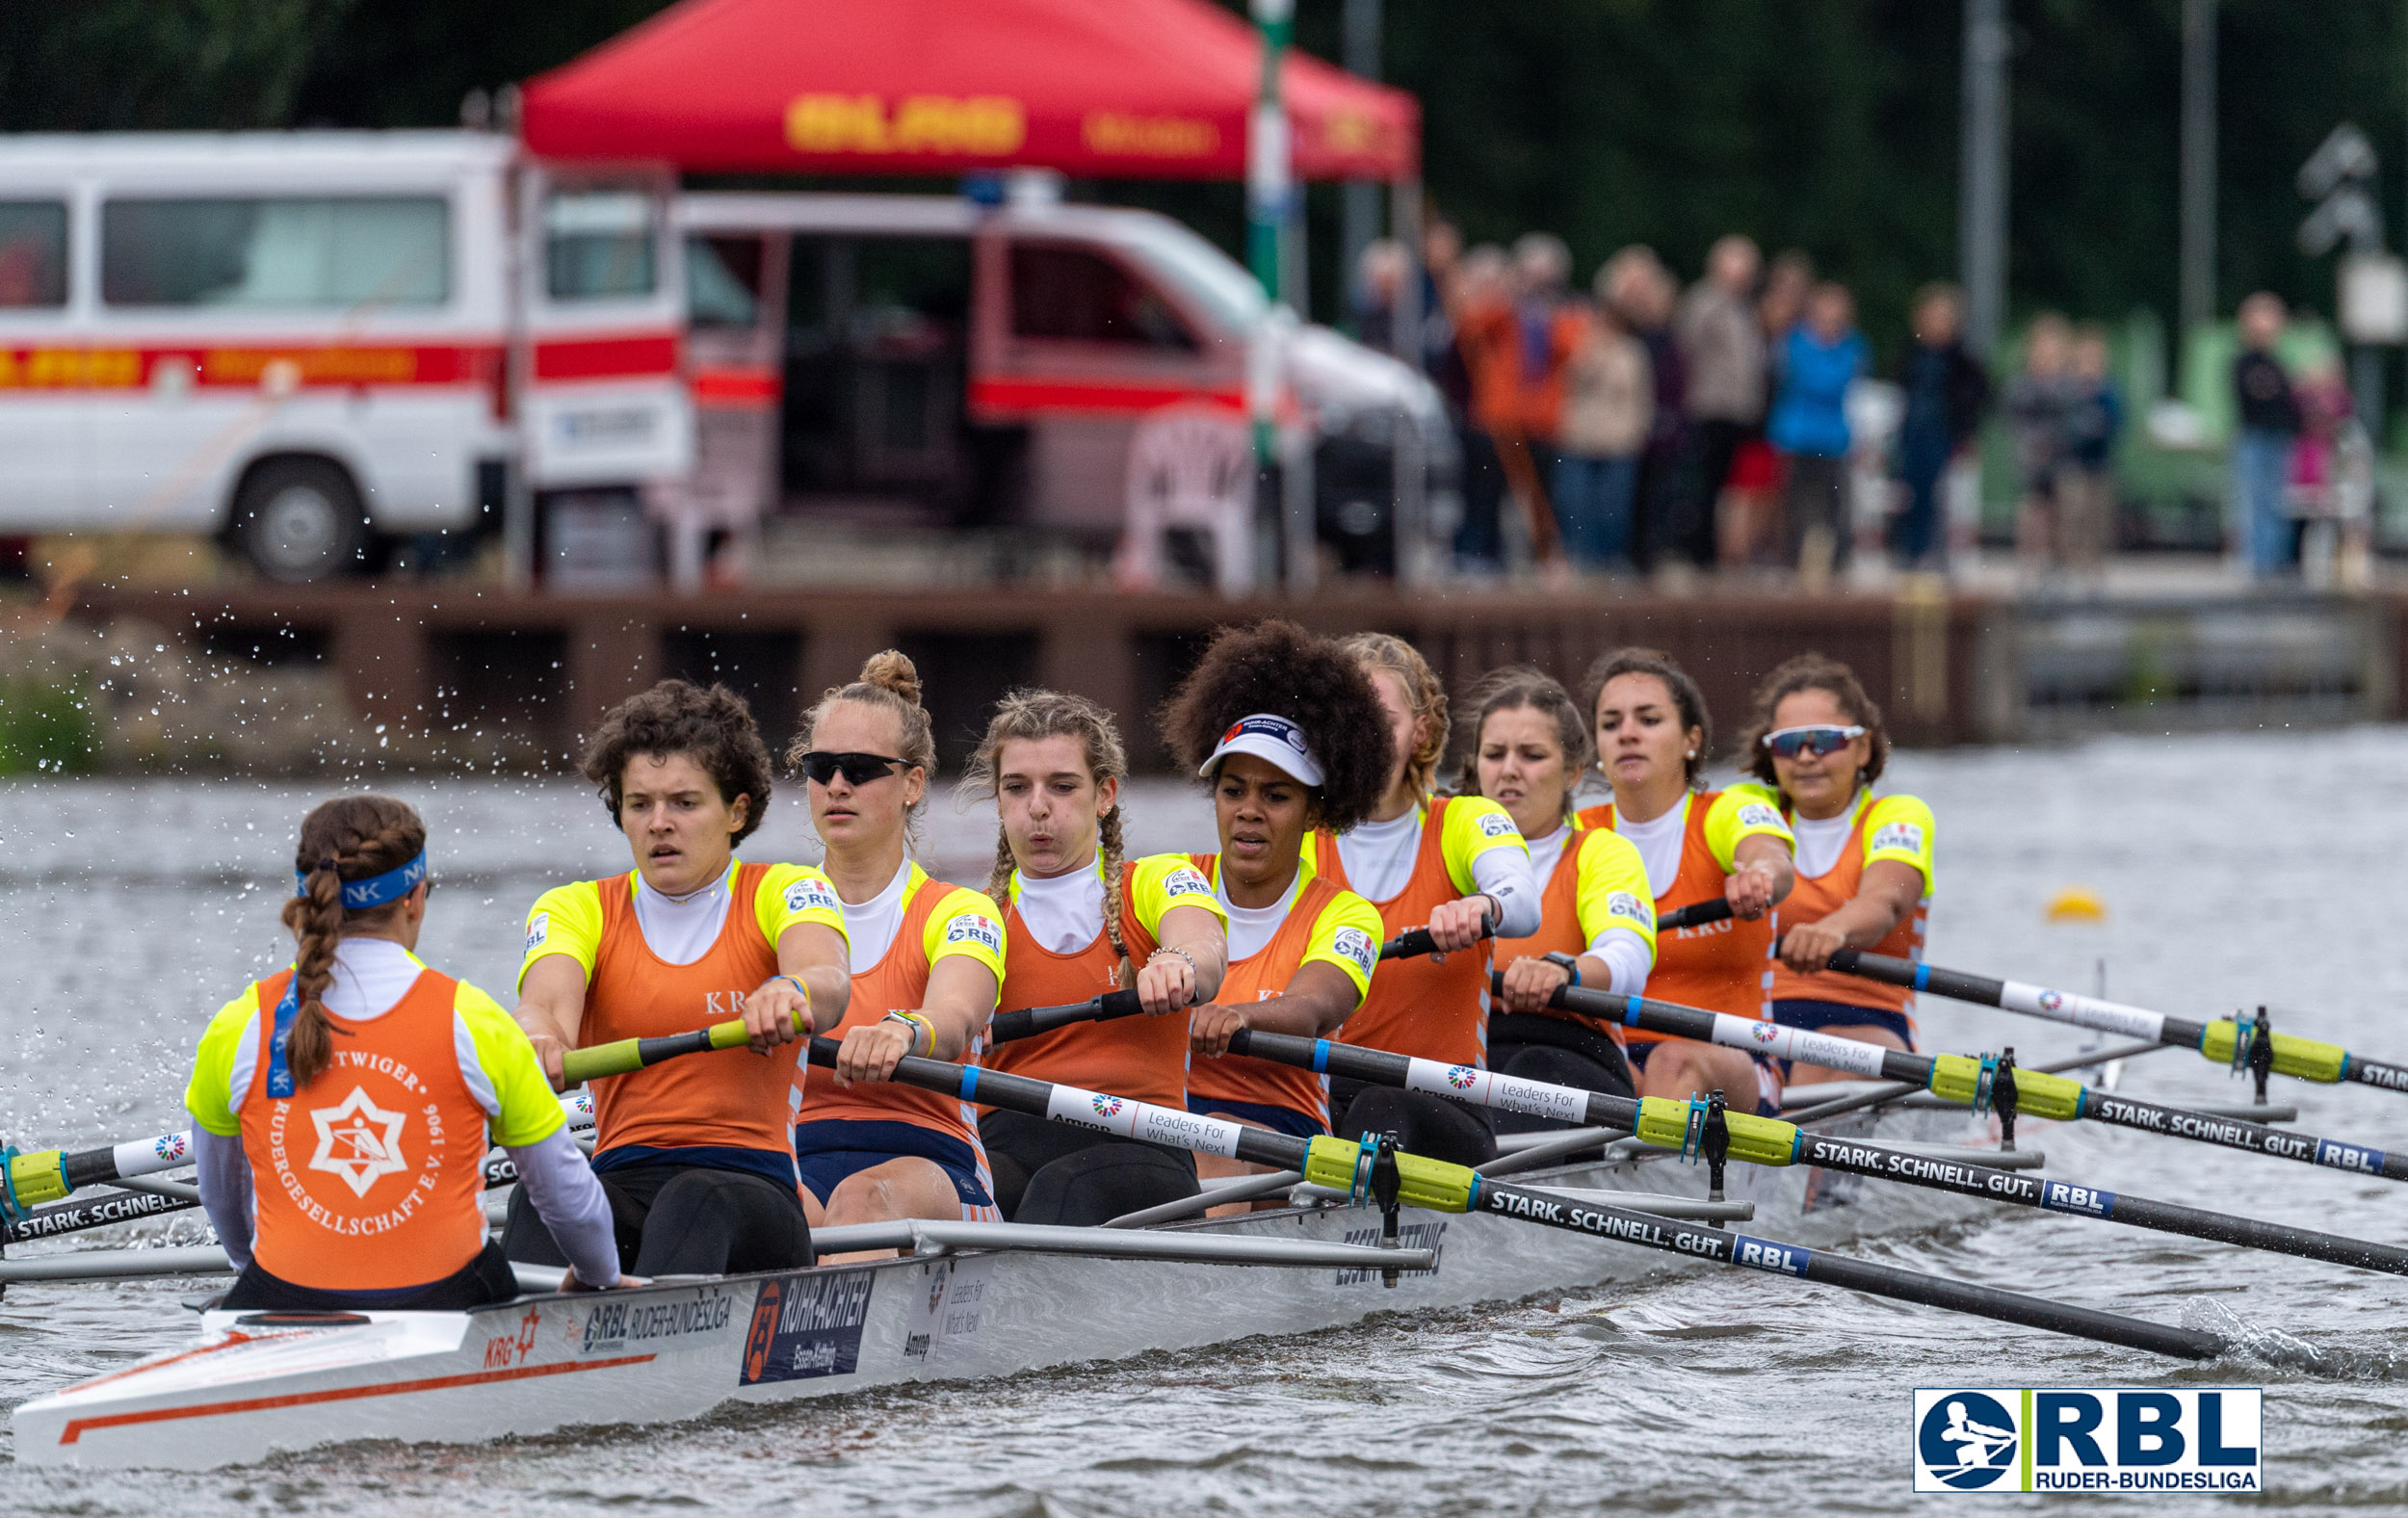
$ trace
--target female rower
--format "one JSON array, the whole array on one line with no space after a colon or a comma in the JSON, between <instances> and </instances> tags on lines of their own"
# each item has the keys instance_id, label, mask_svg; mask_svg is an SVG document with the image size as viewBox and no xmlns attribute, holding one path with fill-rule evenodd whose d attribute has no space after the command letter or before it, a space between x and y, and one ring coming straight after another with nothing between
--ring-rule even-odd
<instances>
[{"instance_id":1,"label":"female rower","mask_svg":"<svg viewBox=\"0 0 2408 1518\"><path fill-rule=\"evenodd\" d=\"M1493 798L1505 808L1531 850L1533 875L1541 880L1542 927L1533 936L1499 941L1495 953L1505 968L1505 1010L1491 1022L1492 1067L1508 1074L1628 1097L1635 1083L1620 1044L1620 1027L1548 1007L1549 998L1565 983L1636 996L1644 989L1656 955L1655 911L1643 863L1635 846L1611 830L1584 826L1573 818L1572 797L1586 770L1591 747L1586 717L1559 683L1534 668L1498 670L1475 688L1474 745L1464 763L1460 793ZM1557 1125L1500 1112L1498 1128L1508 1133Z\"/></svg>"},{"instance_id":2,"label":"female rower","mask_svg":"<svg viewBox=\"0 0 2408 1518\"><path fill-rule=\"evenodd\" d=\"M1429 790L1450 734L1445 689L1417 650L1400 638L1359 633L1343 641L1342 647L1360 664L1379 698L1394 747L1381 798L1366 821L1341 838L1324 830L1313 840L1312 862L1333 883L1357 892L1379 907L1385 936L1426 926L1438 953L1390 963L1342 1035L1347 1042L1469 1067L1486 1064L1492 945L1483 938L1483 922L1498 937L1527 938L1542 925L1527 846L1504 807L1482 797L1433 798ZM1494 1131L1488 1110L1467 1108L1423 1093L1333 1081L1333 1103L1345 1111L1339 1133L1394 1132L1410 1151L1469 1165L1494 1158Z\"/></svg>"},{"instance_id":3,"label":"female rower","mask_svg":"<svg viewBox=\"0 0 2408 1518\"><path fill-rule=\"evenodd\" d=\"M1616 831L1639 850L1659 917L1690 903L1721 897L1731 903L1731 919L1660 934L1647 991L1655 999L1759 1019L1767 1017L1774 926L1770 913L1793 883L1790 832L1775 807L1751 788L1713 793L1701 787L1711 730L1704 700L1692 679L1660 652L1630 647L1601 655L1586 674L1584 704L1593 722L1600 768L1613 789L1613 800L1580 813L1584 825ZM1687 1098L1718 1088L1743 1110L1750 1092L1760 1108L1776 1105L1777 1084L1769 1066L1741 1051L1625 1030L1626 1048L1642 1095Z\"/></svg>"},{"instance_id":4,"label":"female rower","mask_svg":"<svg viewBox=\"0 0 2408 1518\"><path fill-rule=\"evenodd\" d=\"M813 1222L838 1225L911 1217L996 1221L992 1183L970 1106L956 1099L889 1081L903 1055L974 1060L1002 981L1004 937L999 916L983 895L932 880L906 852L937 761L931 728L912 661L891 649L868 660L855 682L827 692L805 719L787 757L805 773L814 824L826 849L824 869L843 904L851 955L852 996L843 1017L825 1026L843 1038L834 1072L796 1070L794 1147Z\"/></svg>"},{"instance_id":5,"label":"female rower","mask_svg":"<svg viewBox=\"0 0 2408 1518\"><path fill-rule=\"evenodd\" d=\"M1001 824L988 894L1005 914L1006 969L1001 1008L1080 1003L1111 989L1135 988L1147 1015L1076 1024L991 1048L981 1060L990 1068L1184 1110L1188 1096L1189 1008L1215 995L1226 971L1225 911L1204 876L1179 853L1125 860L1119 791L1128 772L1124 744L1110 713L1084 697L1036 689L1013 692L998 706L961 786L962 797L993 800ZM1014 1221L1086 1226L1197 1193L1195 1158L1189 1152L1117 1138L995 1109L979 1119L1005 1211Z\"/></svg>"},{"instance_id":6,"label":"female rower","mask_svg":"<svg viewBox=\"0 0 2408 1518\"><path fill-rule=\"evenodd\" d=\"M1774 790L1796 839L1796 888L1784 907L1781 942L1770 993L1773 1018L1782 1024L1897 1049L1915 1049L1912 990L1824 971L1832 953L1846 946L1920 961L1932 885L1934 821L1928 805L1910 795L1872 795L1891 747L1880 712L1848 667L1811 653L1776 667L1756 693L1754 720L1745 740L1753 772ZM1801 1063L1790 1073L1799 1083L1851 1078L1847 1073Z\"/></svg>"},{"instance_id":7,"label":"female rower","mask_svg":"<svg viewBox=\"0 0 2408 1518\"><path fill-rule=\"evenodd\" d=\"M737 862L733 850L759 826L772 789L770 756L746 705L729 691L667 680L606 713L581 767L631 846L634 869L617 877L556 887L539 897L528 917L517 1016L556 1082L567 1048L683 1033L742 1016L751 1046L689 1055L601 1082L594 1096L598 1127L593 1167L611 1197L622 1252L640 1274L745 1272L807 1266L813 1258L790 1138L789 1097L802 1034L842 1018L850 996L844 913L824 875L806 866ZM557 1264L525 1209L514 1200L504 1243L511 1259Z\"/></svg>"},{"instance_id":8,"label":"female rower","mask_svg":"<svg viewBox=\"0 0 2408 1518\"><path fill-rule=\"evenodd\" d=\"M304 819L296 852L297 891L281 913L298 943L294 965L250 986L216 1014L201 1041L188 1088L202 1204L240 1276L222 1305L264 1310L465 1309L517 1295L509 1259L486 1240L482 1195L486 1140L504 1145L516 1165L521 1194L571 1270L568 1286L611 1287L622 1281L608 1202L574 1142L525 1034L485 992L429 968L413 955L428 903L426 827L410 806L385 797L356 796L323 802Z\"/></svg>"},{"instance_id":9,"label":"female rower","mask_svg":"<svg viewBox=\"0 0 2408 1518\"><path fill-rule=\"evenodd\" d=\"M1356 661L1334 642L1283 620L1220 632L1165 710L1161 728L1169 749L1211 786L1220 851L1192 856L1227 913L1229 964L1215 1002L1191 1009L1188 1109L1305 1138L1328 1132L1329 1103L1324 1079L1303 1069L1226 1053L1231 1035L1241 1027L1309 1037L1328 1036L1353 1014L1373 982L1382 925L1376 907L1315 872L1305 857L1306 837L1316 827L1344 833L1367 816L1384 788L1393 749L1380 701ZM1247 1173L1253 1166L1218 1157L1197 1156L1198 1174L1207 1177Z\"/></svg>"}]
</instances>

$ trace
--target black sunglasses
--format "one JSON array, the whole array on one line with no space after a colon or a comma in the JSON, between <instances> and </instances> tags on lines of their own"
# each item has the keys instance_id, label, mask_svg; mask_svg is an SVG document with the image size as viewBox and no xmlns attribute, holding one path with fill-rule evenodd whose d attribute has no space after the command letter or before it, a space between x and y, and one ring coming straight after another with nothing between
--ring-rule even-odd
<instances>
[{"instance_id":1,"label":"black sunglasses","mask_svg":"<svg viewBox=\"0 0 2408 1518\"><path fill-rule=\"evenodd\" d=\"M799 755L798 766L810 781L825 786L841 772L850 785L860 787L883 777L890 772L910 768L905 760L873 753L822 751L815 750Z\"/></svg>"}]
</instances>

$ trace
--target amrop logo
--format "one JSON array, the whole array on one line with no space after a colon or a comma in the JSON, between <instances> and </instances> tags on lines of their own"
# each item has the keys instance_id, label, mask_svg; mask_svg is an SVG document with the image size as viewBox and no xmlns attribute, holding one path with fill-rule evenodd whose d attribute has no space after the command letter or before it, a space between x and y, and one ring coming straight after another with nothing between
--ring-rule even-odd
<instances>
[{"instance_id":1,"label":"amrop logo","mask_svg":"<svg viewBox=\"0 0 2408 1518\"><path fill-rule=\"evenodd\" d=\"M2146 1492L2253 1492L2262 1489L2262 1392L2253 1388L1918 1389L1914 1395L1915 1491L1959 1490Z\"/></svg>"},{"instance_id":2,"label":"amrop logo","mask_svg":"<svg viewBox=\"0 0 2408 1518\"><path fill-rule=\"evenodd\" d=\"M1935 1399L1918 1420L1916 1490L1984 1488L2015 1475L2020 1432L2016 1415L1997 1398L1978 1390L1929 1394ZM1924 1393L1918 1393L1918 1407L1923 1408ZM1938 1486L1925 1486L1926 1473Z\"/></svg>"}]
</instances>

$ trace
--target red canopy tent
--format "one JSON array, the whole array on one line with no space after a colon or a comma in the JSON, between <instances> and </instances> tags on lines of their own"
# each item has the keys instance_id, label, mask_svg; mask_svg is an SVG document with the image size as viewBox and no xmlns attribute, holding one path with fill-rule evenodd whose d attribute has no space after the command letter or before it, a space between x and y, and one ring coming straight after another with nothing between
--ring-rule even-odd
<instances>
[{"instance_id":1,"label":"red canopy tent","mask_svg":"<svg viewBox=\"0 0 2408 1518\"><path fill-rule=\"evenodd\" d=\"M522 135L532 150L548 157L667 160L688 170L949 173L974 169L1034 165L1083 176L1226 179L1243 177L1247 121L1261 71L1261 42L1244 21L1204 0L687 0L526 86ZM1281 78L1298 177L1406 180L1418 174L1419 107L1412 94L1369 83L1305 55L1288 54Z\"/></svg>"}]
</instances>

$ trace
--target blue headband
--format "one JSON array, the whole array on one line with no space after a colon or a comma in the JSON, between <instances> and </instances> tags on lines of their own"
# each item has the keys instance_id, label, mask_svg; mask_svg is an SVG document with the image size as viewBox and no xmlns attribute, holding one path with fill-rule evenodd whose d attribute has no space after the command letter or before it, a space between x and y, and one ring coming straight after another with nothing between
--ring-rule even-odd
<instances>
[{"instance_id":1,"label":"blue headband","mask_svg":"<svg viewBox=\"0 0 2408 1518\"><path fill-rule=\"evenodd\" d=\"M423 849L418 855L403 866L367 879L341 882L342 904L346 909L358 910L384 905L403 899L428 877L428 858ZM307 895L309 873L296 873L296 893Z\"/></svg>"}]
</instances>

